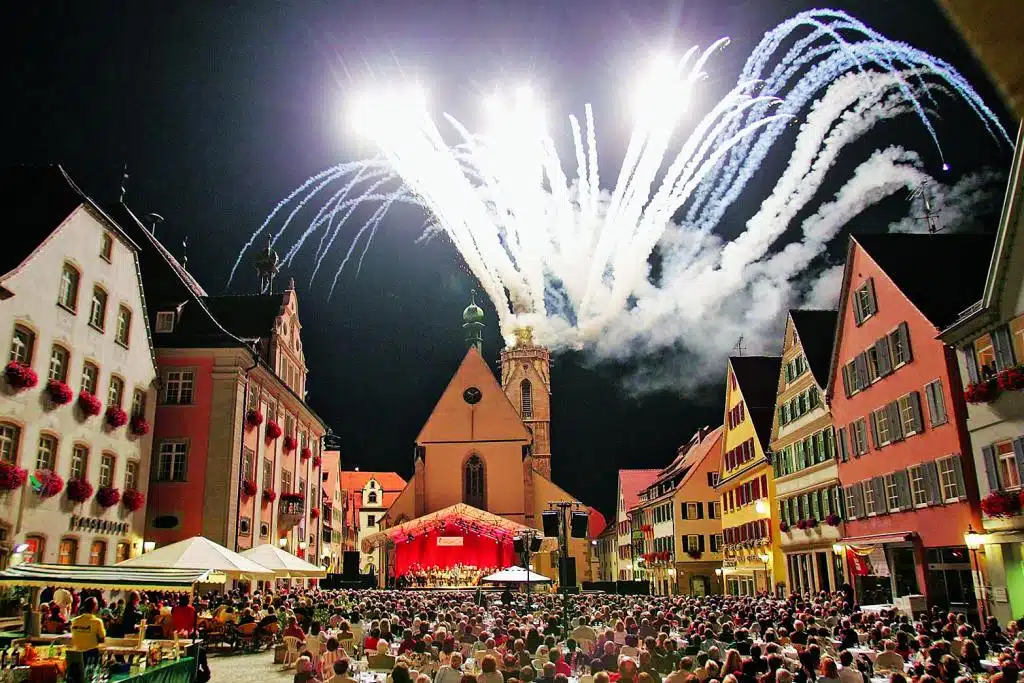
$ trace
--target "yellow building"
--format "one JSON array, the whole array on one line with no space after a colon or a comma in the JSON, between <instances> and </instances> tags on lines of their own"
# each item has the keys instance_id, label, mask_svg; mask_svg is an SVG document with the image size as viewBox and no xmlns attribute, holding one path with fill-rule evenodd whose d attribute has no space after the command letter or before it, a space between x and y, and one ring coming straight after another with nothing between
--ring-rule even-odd
<instances>
[{"instance_id":1,"label":"yellow building","mask_svg":"<svg viewBox=\"0 0 1024 683\"><path fill-rule=\"evenodd\" d=\"M773 591L785 578L785 568L777 531L778 521L772 466L766 455L773 425L775 401L781 362L779 357L731 357L728 364L721 471L718 487L721 499L724 554L722 571L727 594L748 595L763 591Z\"/></svg>"}]
</instances>

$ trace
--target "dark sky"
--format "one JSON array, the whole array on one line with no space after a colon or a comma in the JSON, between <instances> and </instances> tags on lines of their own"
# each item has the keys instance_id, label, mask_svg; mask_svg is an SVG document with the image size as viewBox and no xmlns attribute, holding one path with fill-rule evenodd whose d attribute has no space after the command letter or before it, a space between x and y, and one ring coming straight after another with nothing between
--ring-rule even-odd
<instances>
[{"instance_id":1,"label":"dark sky","mask_svg":"<svg viewBox=\"0 0 1024 683\"><path fill-rule=\"evenodd\" d=\"M186 235L190 269L211 293L222 292L237 250L281 197L321 168L369 153L353 142L344 117L345 96L358 84L402 72L427 82L432 98L457 114L473 112L479 93L499 83L529 81L546 96L551 112L581 111L584 102L593 101L601 125L605 166L620 158L625 128L624 98L633 67L655 47L706 44L725 34L734 38L729 50L714 62L710 90L721 92L733 84L742 61L765 30L814 3L795 0L338 0L327 2L84 2L16 3L4 10L2 92L6 136L0 154L2 163L62 163L100 202L116 200L122 165L130 167L129 204L138 212L157 211L167 219L158 235L178 255ZM298 281L312 405L343 439L343 466L411 472L412 441L464 352L459 317L474 283L447 242L414 245L423 216L398 211L379 234L358 278L348 273L330 300L324 279L309 287L310 261L302 258L290 274ZM716 386L700 397L659 394L636 399L619 390L620 367L592 368L571 354L554 361L554 479L575 494L609 514L618 467L663 467L698 426L721 422L721 390ZM850 11L892 38L904 40L953 62L995 106L995 94L932 0L849 0L829 5ZM944 138L955 171L1008 163L1007 153L962 133ZM908 120L882 134L912 139L923 152L931 153ZM496 360L498 349L494 310L488 304L487 357ZM761 199L752 196L736 208L749 216ZM252 287L251 268L233 289ZM769 176L754 185L769 189Z\"/></svg>"}]
</instances>

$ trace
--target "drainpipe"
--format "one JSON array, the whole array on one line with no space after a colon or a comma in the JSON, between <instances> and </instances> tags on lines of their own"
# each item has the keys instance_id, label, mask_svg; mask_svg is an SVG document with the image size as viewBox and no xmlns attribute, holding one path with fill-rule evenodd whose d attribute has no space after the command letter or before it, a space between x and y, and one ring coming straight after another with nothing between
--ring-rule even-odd
<instances>
[{"instance_id":1,"label":"drainpipe","mask_svg":"<svg viewBox=\"0 0 1024 683\"><path fill-rule=\"evenodd\" d=\"M234 549L237 553L239 549L239 537L242 499L242 480L245 448L244 439L245 432L244 417L248 402L248 396L250 384L250 374L259 364L259 359L255 349L250 349L253 355L253 364L245 369L245 380L243 396L243 411L242 430L239 449L239 462L236 501L236 513L234 543ZM251 520L250 527L250 534L252 531L252 523L256 520Z\"/></svg>"}]
</instances>

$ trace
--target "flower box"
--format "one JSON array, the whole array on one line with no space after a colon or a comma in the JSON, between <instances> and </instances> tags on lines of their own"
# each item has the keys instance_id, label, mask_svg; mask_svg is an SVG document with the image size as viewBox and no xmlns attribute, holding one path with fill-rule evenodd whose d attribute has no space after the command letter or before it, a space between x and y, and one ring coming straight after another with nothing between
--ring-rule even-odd
<instances>
[{"instance_id":1,"label":"flower box","mask_svg":"<svg viewBox=\"0 0 1024 683\"><path fill-rule=\"evenodd\" d=\"M1018 391L1024 389L1024 367L1020 366L1016 366L1002 371L997 375L997 382L1000 389L1006 391Z\"/></svg>"},{"instance_id":2,"label":"flower box","mask_svg":"<svg viewBox=\"0 0 1024 683\"><path fill-rule=\"evenodd\" d=\"M842 521L841 517L837 514L833 513L826 517L825 522L829 525L834 527L838 527Z\"/></svg>"},{"instance_id":3,"label":"flower box","mask_svg":"<svg viewBox=\"0 0 1024 683\"><path fill-rule=\"evenodd\" d=\"M1021 509L1021 501L1018 495L1013 494L1001 491L994 491L981 500L981 508L983 513L990 517L1009 517L1018 514Z\"/></svg>"},{"instance_id":4,"label":"flower box","mask_svg":"<svg viewBox=\"0 0 1024 683\"><path fill-rule=\"evenodd\" d=\"M255 481L251 479L247 479L242 482L242 493L247 497L251 497L255 495L258 491Z\"/></svg>"},{"instance_id":5,"label":"flower box","mask_svg":"<svg viewBox=\"0 0 1024 683\"><path fill-rule=\"evenodd\" d=\"M262 492L261 499L263 504L269 504L276 500L277 494L273 489L264 489Z\"/></svg>"},{"instance_id":6,"label":"flower box","mask_svg":"<svg viewBox=\"0 0 1024 683\"><path fill-rule=\"evenodd\" d=\"M297 441L295 437L291 435L286 435L283 441L283 449L285 453L290 453L296 449L297 445Z\"/></svg>"},{"instance_id":7,"label":"flower box","mask_svg":"<svg viewBox=\"0 0 1024 683\"><path fill-rule=\"evenodd\" d=\"M0 462L0 491L12 491L21 487L27 479L27 470L10 463L4 462Z\"/></svg>"},{"instance_id":8,"label":"flower box","mask_svg":"<svg viewBox=\"0 0 1024 683\"><path fill-rule=\"evenodd\" d=\"M31 388L38 384L38 376L34 370L26 364L12 360L5 368L5 377L9 386L19 391Z\"/></svg>"},{"instance_id":9,"label":"flower box","mask_svg":"<svg viewBox=\"0 0 1024 683\"><path fill-rule=\"evenodd\" d=\"M84 415L88 417L99 415L102 409L102 405L99 399L94 395L87 391L83 390L79 392L78 400L78 404Z\"/></svg>"},{"instance_id":10,"label":"flower box","mask_svg":"<svg viewBox=\"0 0 1024 683\"><path fill-rule=\"evenodd\" d=\"M789 532L791 528L790 525L783 521L779 523L779 527L780 531L784 533Z\"/></svg>"},{"instance_id":11,"label":"flower box","mask_svg":"<svg viewBox=\"0 0 1024 683\"><path fill-rule=\"evenodd\" d=\"M57 474L49 470L38 470L33 473L32 480L32 486L40 498L46 499L58 495L64 488L64 480Z\"/></svg>"},{"instance_id":12,"label":"flower box","mask_svg":"<svg viewBox=\"0 0 1024 683\"><path fill-rule=\"evenodd\" d=\"M145 494L135 489L126 489L121 497L121 501L125 508L132 512L135 512L141 509L145 502Z\"/></svg>"},{"instance_id":13,"label":"flower box","mask_svg":"<svg viewBox=\"0 0 1024 683\"><path fill-rule=\"evenodd\" d=\"M702 552L699 550L688 550L687 553L692 559L699 560L702 556Z\"/></svg>"},{"instance_id":14,"label":"flower box","mask_svg":"<svg viewBox=\"0 0 1024 683\"><path fill-rule=\"evenodd\" d=\"M311 519L315 519L319 518L320 512L319 514L319 509L318 509L314 507L310 511L310 517Z\"/></svg>"},{"instance_id":15,"label":"flower box","mask_svg":"<svg viewBox=\"0 0 1024 683\"><path fill-rule=\"evenodd\" d=\"M130 425L130 429L131 433L137 436L142 436L147 434L150 430L150 425L143 415L136 415L131 418Z\"/></svg>"},{"instance_id":16,"label":"flower box","mask_svg":"<svg viewBox=\"0 0 1024 683\"><path fill-rule=\"evenodd\" d=\"M321 456L315 456L312 460L312 465L316 468L320 468L322 464L322 460Z\"/></svg>"},{"instance_id":17,"label":"flower box","mask_svg":"<svg viewBox=\"0 0 1024 683\"><path fill-rule=\"evenodd\" d=\"M997 398L999 391L999 385L997 380L991 379L969 384L964 392L965 402L974 404L983 403L989 403L993 401Z\"/></svg>"},{"instance_id":18,"label":"flower box","mask_svg":"<svg viewBox=\"0 0 1024 683\"><path fill-rule=\"evenodd\" d=\"M121 498L121 493L117 488L110 486L104 486L97 491L96 500L99 505L104 508L109 508L120 502Z\"/></svg>"},{"instance_id":19,"label":"flower box","mask_svg":"<svg viewBox=\"0 0 1024 683\"><path fill-rule=\"evenodd\" d=\"M105 421L108 426L113 429L119 428L127 424L129 417L126 411L118 406L112 405L107 408L105 415Z\"/></svg>"},{"instance_id":20,"label":"flower box","mask_svg":"<svg viewBox=\"0 0 1024 683\"><path fill-rule=\"evenodd\" d=\"M300 455L301 460L304 461L309 460L312 456L312 450L307 446L302 448ZM287 443L287 437L286 440Z\"/></svg>"},{"instance_id":21,"label":"flower box","mask_svg":"<svg viewBox=\"0 0 1024 683\"><path fill-rule=\"evenodd\" d=\"M93 486L85 479L80 478L67 481L67 496L70 501L77 503L83 503L90 499L94 492Z\"/></svg>"},{"instance_id":22,"label":"flower box","mask_svg":"<svg viewBox=\"0 0 1024 683\"><path fill-rule=\"evenodd\" d=\"M273 420L267 420L265 431L266 440L269 441L275 440L281 436L282 430L279 424Z\"/></svg>"},{"instance_id":23,"label":"flower box","mask_svg":"<svg viewBox=\"0 0 1024 683\"><path fill-rule=\"evenodd\" d=\"M74 395L69 385L64 382L56 380L50 380L47 384L47 392L52 402L57 405L65 405L71 402Z\"/></svg>"},{"instance_id":24,"label":"flower box","mask_svg":"<svg viewBox=\"0 0 1024 683\"><path fill-rule=\"evenodd\" d=\"M300 493L294 492L290 492L286 493L282 493L280 496L280 500L284 502L299 502L304 500L304 496Z\"/></svg>"},{"instance_id":25,"label":"flower box","mask_svg":"<svg viewBox=\"0 0 1024 683\"><path fill-rule=\"evenodd\" d=\"M252 429L262 424L264 417L260 411L256 409L250 409L246 412L245 421L247 428Z\"/></svg>"}]
</instances>

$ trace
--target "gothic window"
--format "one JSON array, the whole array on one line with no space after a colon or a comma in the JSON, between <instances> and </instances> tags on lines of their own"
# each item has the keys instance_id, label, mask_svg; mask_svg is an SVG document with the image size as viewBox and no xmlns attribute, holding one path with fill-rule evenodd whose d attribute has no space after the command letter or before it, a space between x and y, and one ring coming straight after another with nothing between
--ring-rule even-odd
<instances>
[{"instance_id":1,"label":"gothic window","mask_svg":"<svg viewBox=\"0 0 1024 683\"><path fill-rule=\"evenodd\" d=\"M466 504L481 509L485 509L486 478L484 465L479 455L473 454L465 461L463 474L464 492L463 499Z\"/></svg>"},{"instance_id":2,"label":"gothic window","mask_svg":"<svg viewBox=\"0 0 1024 683\"><path fill-rule=\"evenodd\" d=\"M529 380L524 379L521 383L520 387L521 393L521 418L532 418L533 416L532 386Z\"/></svg>"}]
</instances>

